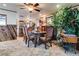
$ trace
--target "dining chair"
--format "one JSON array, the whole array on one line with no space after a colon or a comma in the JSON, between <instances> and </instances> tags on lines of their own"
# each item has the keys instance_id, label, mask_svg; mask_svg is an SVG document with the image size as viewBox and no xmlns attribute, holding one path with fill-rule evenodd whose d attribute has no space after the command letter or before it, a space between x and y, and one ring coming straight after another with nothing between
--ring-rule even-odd
<instances>
[{"instance_id":1,"label":"dining chair","mask_svg":"<svg viewBox=\"0 0 79 59\"><path fill-rule=\"evenodd\" d=\"M24 36L23 34L24 38L25 44L27 44L28 35L27 34L27 26L24 26L23 28L23 32Z\"/></svg>"},{"instance_id":2,"label":"dining chair","mask_svg":"<svg viewBox=\"0 0 79 59\"><path fill-rule=\"evenodd\" d=\"M64 36L63 39L63 43L62 41L63 45L64 50L65 48L65 54L67 51L71 51L75 53L76 55L76 50L77 38L76 36Z\"/></svg>"},{"instance_id":3,"label":"dining chair","mask_svg":"<svg viewBox=\"0 0 79 59\"><path fill-rule=\"evenodd\" d=\"M36 41L37 43L35 35L31 32L28 31L28 38L27 43L28 41L28 48L31 40L32 41L34 45L35 48L36 46Z\"/></svg>"},{"instance_id":4,"label":"dining chair","mask_svg":"<svg viewBox=\"0 0 79 59\"><path fill-rule=\"evenodd\" d=\"M40 40L44 43L45 47L45 49L47 49L47 45L48 47L47 43L51 44L49 45L52 46L53 33L53 27L51 26L47 26L46 29L46 35L44 37L40 37Z\"/></svg>"},{"instance_id":5,"label":"dining chair","mask_svg":"<svg viewBox=\"0 0 79 59\"><path fill-rule=\"evenodd\" d=\"M24 29L25 33L24 31L24 36L25 42L28 46L29 48L30 41L32 41L34 45L35 48L36 46L36 38L32 32L32 28L31 27L27 28L25 25Z\"/></svg>"}]
</instances>

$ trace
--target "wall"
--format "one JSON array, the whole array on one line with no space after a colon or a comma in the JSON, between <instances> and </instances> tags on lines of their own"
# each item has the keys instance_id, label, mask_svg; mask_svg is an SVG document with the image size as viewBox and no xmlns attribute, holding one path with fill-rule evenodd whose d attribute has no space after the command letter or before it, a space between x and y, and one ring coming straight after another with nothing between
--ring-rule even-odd
<instances>
[{"instance_id":1,"label":"wall","mask_svg":"<svg viewBox=\"0 0 79 59\"><path fill-rule=\"evenodd\" d=\"M7 24L16 24L17 17L17 13L12 12L3 10L0 10L0 14L6 14L7 16Z\"/></svg>"}]
</instances>

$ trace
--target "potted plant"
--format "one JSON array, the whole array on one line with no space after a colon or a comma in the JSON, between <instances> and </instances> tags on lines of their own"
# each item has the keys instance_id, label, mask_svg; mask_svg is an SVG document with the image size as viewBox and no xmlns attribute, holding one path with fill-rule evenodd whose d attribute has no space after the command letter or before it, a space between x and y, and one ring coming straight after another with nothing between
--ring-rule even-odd
<instances>
[{"instance_id":1,"label":"potted plant","mask_svg":"<svg viewBox=\"0 0 79 59\"><path fill-rule=\"evenodd\" d=\"M52 23L54 23L54 27L58 29L58 33L59 31L60 33L63 28L65 30L67 34L73 34L79 36L79 10L77 8L65 7L63 9L63 7L57 11L53 16L54 16L53 19L55 20L52 20ZM73 23L74 22L76 23ZM73 25L72 26L72 24L73 24Z\"/></svg>"}]
</instances>

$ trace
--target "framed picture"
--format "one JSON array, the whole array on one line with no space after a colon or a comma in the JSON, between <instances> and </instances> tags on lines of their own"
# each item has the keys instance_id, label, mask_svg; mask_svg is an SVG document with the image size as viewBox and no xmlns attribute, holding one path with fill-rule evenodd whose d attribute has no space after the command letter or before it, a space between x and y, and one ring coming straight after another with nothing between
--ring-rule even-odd
<instances>
[{"instance_id":1,"label":"framed picture","mask_svg":"<svg viewBox=\"0 0 79 59\"><path fill-rule=\"evenodd\" d=\"M7 24L7 16L4 14L0 14L0 26L4 26L2 25L6 26Z\"/></svg>"},{"instance_id":2,"label":"framed picture","mask_svg":"<svg viewBox=\"0 0 79 59\"><path fill-rule=\"evenodd\" d=\"M48 17L46 18L47 22L47 26L53 26L55 24L52 23L53 19L52 17Z\"/></svg>"}]
</instances>

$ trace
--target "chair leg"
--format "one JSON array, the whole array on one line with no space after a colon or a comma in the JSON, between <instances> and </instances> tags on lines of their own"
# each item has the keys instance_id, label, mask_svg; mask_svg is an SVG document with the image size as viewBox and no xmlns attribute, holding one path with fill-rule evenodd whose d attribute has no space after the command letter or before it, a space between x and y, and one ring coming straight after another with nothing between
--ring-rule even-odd
<instances>
[{"instance_id":1,"label":"chair leg","mask_svg":"<svg viewBox=\"0 0 79 59\"><path fill-rule=\"evenodd\" d=\"M25 44L27 44L27 37L25 35L24 38Z\"/></svg>"},{"instance_id":2,"label":"chair leg","mask_svg":"<svg viewBox=\"0 0 79 59\"><path fill-rule=\"evenodd\" d=\"M78 52L74 51L75 54Z\"/></svg>"},{"instance_id":3,"label":"chair leg","mask_svg":"<svg viewBox=\"0 0 79 59\"><path fill-rule=\"evenodd\" d=\"M35 37L34 43L34 47L38 46L37 45L37 39Z\"/></svg>"},{"instance_id":4,"label":"chair leg","mask_svg":"<svg viewBox=\"0 0 79 59\"><path fill-rule=\"evenodd\" d=\"M45 49L47 49L47 45L45 41Z\"/></svg>"},{"instance_id":5,"label":"chair leg","mask_svg":"<svg viewBox=\"0 0 79 59\"><path fill-rule=\"evenodd\" d=\"M65 49L65 54L67 52Z\"/></svg>"},{"instance_id":6,"label":"chair leg","mask_svg":"<svg viewBox=\"0 0 79 59\"><path fill-rule=\"evenodd\" d=\"M76 49L76 45L75 43L74 53L76 54L77 53Z\"/></svg>"},{"instance_id":7,"label":"chair leg","mask_svg":"<svg viewBox=\"0 0 79 59\"><path fill-rule=\"evenodd\" d=\"M50 47L52 47L52 42L48 42L50 43Z\"/></svg>"},{"instance_id":8,"label":"chair leg","mask_svg":"<svg viewBox=\"0 0 79 59\"><path fill-rule=\"evenodd\" d=\"M25 43L27 44L27 39L26 37Z\"/></svg>"},{"instance_id":9,"label":"chair leg","mask_svg":"<svg viewBox=\"0 0 79 59\"><path fill-rule=\"evenodd\" d=\"M27 40L25 40L25 44L27 44Z\"/></svg>"},{"instance_id":10,"label":"chair leg","mask_svg":"<svg viewBox=\"0 0 79 59\"><path fill-rule=\"evenodd\" d=\"M37 46L35 42L35 46L33 47L36 47Z\"/></svg>"},{"instance_id":11,"label":"chair leg","mask_svg":"<svg viewBox=\"0 0 79 59\"><path fill-rule=\"evenodd\" d=\"M29 41L31 40L28 40L28 48L29 46Z\"/></svg>"}]
</instances>

